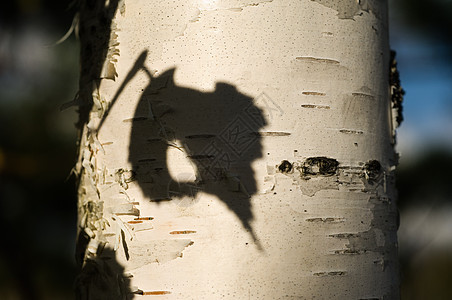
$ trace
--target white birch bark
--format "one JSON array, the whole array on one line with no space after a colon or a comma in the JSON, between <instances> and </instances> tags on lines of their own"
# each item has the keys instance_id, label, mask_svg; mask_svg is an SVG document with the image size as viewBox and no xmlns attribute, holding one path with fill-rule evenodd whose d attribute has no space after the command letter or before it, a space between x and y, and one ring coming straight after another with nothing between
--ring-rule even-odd
<instances>
[{"instance_id":1,"label":"white birch bark","mask_svg":"<svg viewBox=\"0 0 452 300\"><path fill-rule=\"evenodd\" d=\"M80 230L88 246L79 241L84 262L78 284L79 298L123 297L176 299L398 299L398 279L394 169L396 164L389 87L389 57L386 1L216 0L158 1L139 0L122 2L114 15L108 56L99 80L92 81L94 105L82 133L80 159L77 169L81 177L79 192Z\"/></svg>"}]
</instances>

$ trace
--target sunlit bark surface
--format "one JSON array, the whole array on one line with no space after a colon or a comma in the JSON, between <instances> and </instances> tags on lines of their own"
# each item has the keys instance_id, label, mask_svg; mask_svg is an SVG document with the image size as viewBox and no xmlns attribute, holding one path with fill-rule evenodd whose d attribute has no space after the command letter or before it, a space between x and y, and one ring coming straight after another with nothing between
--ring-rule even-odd
<instances>
[{"instance_id":1,"label":"sunlit bark surface","mask_svg":"<svg viewBox=\"0 0 452 300\"><path fill-rule=\"evenodd\" d=\"M389 82L389 55L386 1L215 0L159 1L109 1L104 8L81 7L87 11L116 8L106 33L110 40L104 51L102 67L90 73L90 63L82 71L80 102L90 104L89 121L82 124L79 162L76 169L80 177L78 256L81 270L77 285L78 297L84 299L142 298L189 299L398 299L397 214L393 172L396 164ZM82 50L90 37L90 26L100 28L99 20L86 13L81 19ZM82 51L82 61L89 62L89 51Z\"/></svg>"}]
</instances>

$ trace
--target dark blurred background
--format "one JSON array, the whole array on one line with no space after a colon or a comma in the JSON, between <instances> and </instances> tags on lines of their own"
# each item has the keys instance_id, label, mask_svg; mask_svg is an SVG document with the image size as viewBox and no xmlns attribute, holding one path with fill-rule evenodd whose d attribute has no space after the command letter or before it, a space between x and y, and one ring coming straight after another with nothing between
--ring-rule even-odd
<instances>
[{"instance_id":1,"label":"dark blurred background","mask_svg":"<svg viewBox=\"0 0 452 300\"><path fill-rule=\"evenodd\" d=\"M60 113L59 107L73 98L77 91L78 71L78 45L73 35L59 46L51 46L70 28L74 14L67 0L54 1L50 0L9 0L2 3L0 11L0 226L0 299L73 299L73 285L75 270L74 256L76 221L76 193L74 179L66 180L74 164L76 152L76 132L74 124L78 118L74 109Z\"/></svg>"},{"instance_id":2,"label":"dark blurred background","mask_svg":"<svg viewBox=\"0 0 452 300\"><path fill-rule=\"evenodd\" d=\"M76 193L74 179L69 176L76 154L76 130L74 124L78 118L74 108L60 113L60 105L72 100L76 94L79 68L77 42L73 34L58 46L53 46L71 27L76 8L67 0L11 0L3 4L0 13L0 232L0 299L73 299L73 284L75 276ZM404 103L404 121L398 131L398 150L401 155L397 176L401 222L399 233L402 287L402 299L450 299L452 292L452 55L452 0L395 0L391 1L390 22L391 47L397 51L397 59L403 87L406 91Z\"/></svg>"}]
</instances>

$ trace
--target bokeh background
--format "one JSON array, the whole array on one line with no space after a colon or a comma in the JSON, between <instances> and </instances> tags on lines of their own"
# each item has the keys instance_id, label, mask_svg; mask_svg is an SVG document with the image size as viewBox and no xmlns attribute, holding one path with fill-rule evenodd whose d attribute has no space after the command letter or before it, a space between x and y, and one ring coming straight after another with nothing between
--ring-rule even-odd
<instances>
[{"instance_id":1,"label":"bokeh background","mask_svg":"<svg viewBox=\"0 0 452 300\"><path fill-rule=\"evenodd\" d=\"M72 100L76 94L79 68L77 41L73 35L57 46L53 45L70 29L75 12L74 3L69 0L8 0L0 10L0 299L74 299L73 284L75 277L76 191L73 177L69 176L75 160L77 134L74 124L78 118L74 108L60 112L61 105ZM398 151L401 155L397 176L401 221L399 235L402 287L402 299L452 299L452 38L452 0L392 0L390 7L390 31L391 47L396 50L402 85L406 92L404 103L404 121L398 131Z\"/></svg>"}]
</instances>

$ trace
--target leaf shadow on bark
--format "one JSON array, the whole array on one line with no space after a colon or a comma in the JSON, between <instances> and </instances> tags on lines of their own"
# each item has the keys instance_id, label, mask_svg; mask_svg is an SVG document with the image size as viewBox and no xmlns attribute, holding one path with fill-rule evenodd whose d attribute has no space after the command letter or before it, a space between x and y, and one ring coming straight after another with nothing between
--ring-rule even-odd
<instances>
[{"instance_id":1,"label":"leaf shadow on bark","mask_svg":"<svg viewBox=\"0 0 452 300\"><path fill-rule=\"evenodd\" d=\"M129 153L129 160L132 165L134 178L144 194L153 202L159 203L171 201L180 206L190 206L200 204L201 193L213 195L227 206L240 221L244 229L249 232L258 248L261 246L251 225L253 218L251 198L257 191L256 182L251 164L262 155L261 137L258 131L267 124L261 109L254 104L253 98L238 91L234 85L218 82L213 92L205 92L188 87L180 86L174 81L175 69L169 69L155 78L144 65L147 52L143 51L113 100L116 101L126 83L140 70L144 70L149 75L149 84L142 91L132 122ZM185 166L175 165L169 162L171 153L185 161Z\"/></svg>"},{"instance_id":2,"label":"leaf shadow on bark","mask_svg":"<svg viewBox=\"0 0 452 300\"><path fill-rule=\"evenodd\" d=\"M251 163L262 155L261 138L258 130L267 124L261 110L254 104L252 98L238 91L233 85L219 82L213 92L205 92L188 87L178 86L174 80L174 69L168 70L155 78L144 66L147 54L145 50L138 58L113 99L110 106L104 114L97 130L101 127L111 108L131 79L139 71L145 71L149 76L149 83L143 90L132 121L132 129L130 141L129 160L133 167L134 178L142 191L152 202L170 201L183 205L196 205L200 195L205 194L214 195L231 210L240 221L241 225L251 236L260 250L261 246L251 225L253 219L251 197L257 190ZM118 8L119 0L79 1L80 22L79 31L81 50L81 73L78 98L73 102L78 102L80 118L77 125L79 129L86 127L93 107L93 94L100 82L102 70L106 60L111 34L112 20ZM81 230L77 238L76 258L79 269L76 285L76 299L128 299L133 295L129 279L124 276L124 268L116 258L116 253L106 246L92 259L84 259L91 239ZM180 151L187 159L192 166L193 178L180 174L170 174L167 154L170 150Z\"/></svg>"}]
</instances>

